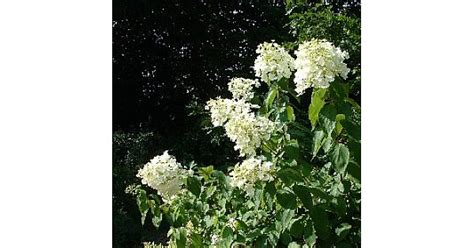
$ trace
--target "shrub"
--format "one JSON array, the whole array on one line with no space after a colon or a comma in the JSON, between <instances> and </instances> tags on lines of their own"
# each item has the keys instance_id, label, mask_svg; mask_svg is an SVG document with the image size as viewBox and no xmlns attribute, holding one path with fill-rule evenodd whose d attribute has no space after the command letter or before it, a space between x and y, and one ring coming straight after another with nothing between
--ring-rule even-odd
<instances>
[{"instance_id":1,"label":"shrub","mask_svg":"<svg viewBox=\"0 0 474 248\"><path fill-rule=\"evenodd\" d=\"M163 219L170 224L168 247L360 247L360 106L349 97L350 84L344 81L349 71L344 62L348 54L327 41L312 39L299 45L294 60L281 45L273 43L265 43L259 46L255 69L259 78L255 80L233 79L229 86L233 98L217 98L209 101L206 108L210 112L213 125L225 130L225 134L235 145L241 159L234 167L227 170L218 170L211 166L197 168L193 162L181 163L167 152L155 157L140 170L141 181L155 190L150 194L143 188L137 190L137 200L143 224L149 216L153 225L159 227ZM262 95L252 89L260 85L266 88L266 94ZM302 101L303 96L311 94L309 105Z\"/></svg>"}]
</instances>

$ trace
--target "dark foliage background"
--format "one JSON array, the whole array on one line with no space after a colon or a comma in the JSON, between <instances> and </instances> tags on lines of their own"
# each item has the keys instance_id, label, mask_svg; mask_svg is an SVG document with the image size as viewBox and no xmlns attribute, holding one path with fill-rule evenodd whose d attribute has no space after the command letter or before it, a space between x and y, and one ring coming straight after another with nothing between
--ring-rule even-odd
<instances>
[{"instance_id":1,"label":"dark foliage background","mask_svg":"<svg viewBox=\"0 0 474 248\"><path fill-rule=\"evenodd\" d=\"M210 131L210 120L202 108L206 101L219 95L227 95L227 81L232 77L253 77L253 64L256 46L263 41L274 40L292 49L300 41L315 37L328 39L351 54L347 65L353 70L349 77L352 97L360 102L360 1L326 1L323 5L318 1L185 1L113 0L113 208L113 247L139 247L143 240L163 240L167 230L158 233L148 223L143 228L140 223L140 216L134 197L124 192L127 186L139 182L135 175L138 168L156 155L167 149L183 162L194 160L199 165L213 165L219 169L235 164L236 154L231 143L221 135L221 131Z\"/></svg>"}]
</instances>

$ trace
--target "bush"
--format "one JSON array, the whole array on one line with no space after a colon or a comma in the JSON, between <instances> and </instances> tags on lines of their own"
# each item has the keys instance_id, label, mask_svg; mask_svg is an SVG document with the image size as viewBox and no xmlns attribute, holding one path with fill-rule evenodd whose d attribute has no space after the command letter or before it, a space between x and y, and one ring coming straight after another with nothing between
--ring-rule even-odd
<instances>
[{"instance_id":1,"label":"bush","mask_svg":"<svg viewBox=\"0 0 474 248\"><path fill-rule=\"evenodd\" d=\"M154 158L138 171L143 183L151 187L137 190L137 204L142 216L142 223L151 223L158 228L164 219L169 225L170 247L291 247L360 247L360 107L349 95L352 82L348 83L348 70L344 61L348 55L327 41L313 39L298 46L296 61L291 57L284 48L274 43L266 43L259 46L255 69L261 80L235 79L230 82L229 89L232 93L232 98L217 98L208 102L207 108L210 112L213 125L224 130L227 137L234 143L241 161L232 168L217 170L212 166L196 167L194 163L186 161L182 164L167 152ZM252 88L263 85L265 94L260 94Z\"/></svg>"}]
</instances>

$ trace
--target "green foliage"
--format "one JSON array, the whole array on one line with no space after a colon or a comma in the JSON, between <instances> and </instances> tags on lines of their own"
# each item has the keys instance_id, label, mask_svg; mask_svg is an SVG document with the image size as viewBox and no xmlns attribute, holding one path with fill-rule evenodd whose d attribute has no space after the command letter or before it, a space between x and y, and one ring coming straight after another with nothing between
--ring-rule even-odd
<instances>
[{"instance_id":1,"label":"green foliage","mask_svg":"<svg viewBox=\"0 0 474 248\"><path fill-rule=\"evenodd\" d=\"M299 100L288 96L288 90L276 85L268 85L268 92L263 98L262 104L266 110L266 114L270 119L286 122L286 132L273 134L273 138L265 144L272 149L260 151L276 164L275 180L268 182L258 182L250 192L229 185L229 177L211 166L196 168L194 175L187 178L184 191L170 203L161 205L161 211L148 211L152 206L140 205L151 201L140 197L153 197L153 195L139 195L139 203L142 214L156 216L164 215L170 224L170 244L179 247L205 247L213 245L220 247L230 247L234 245L264 247L337 247L349 244L353 247L360 247L360 164L350 143L359 142L353 132L354 127L348 129L347 122L357 126L360 113L358 107L350 102L347 85L339 79L326 90L313 90L312 101L303 115L310 116L309 120L291 111L291 118L287 118L289 105L300 111L305 108ZM303 135L287 137L286 133L299 132ZM316 101L328 102L320 107L314 107Z\"/></svg>"}]
</instances>

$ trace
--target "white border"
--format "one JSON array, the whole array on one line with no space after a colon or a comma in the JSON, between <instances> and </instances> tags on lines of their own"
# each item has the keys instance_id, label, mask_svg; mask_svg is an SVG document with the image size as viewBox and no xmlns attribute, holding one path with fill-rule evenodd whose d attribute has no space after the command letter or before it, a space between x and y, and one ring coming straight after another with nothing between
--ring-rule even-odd
<instances>
[{"instance_id":1,"label":"white border","mask_svg":"<svg viewBox=\"0 0 474 248\"><path fill-rule=\"evenodd\" d=\"M95 1L91 0L75 1L1 1L0 6L0 195L0 247L112 247L112 168L111 164L112 126L112 62L112 22L111 1Z\"/></svg>"},{"instance_id":2,"label":"white border","mask_svg":"<svg viewBox=\"0 0 474 248\"><path fill-rule=\"evenodd\" d=\"M473 183L473 146L474 108L473 66L474 50L472 1L419 1L407 0L397 1L363 0L362 57L362 157L362 190L362 248L437 247L474 247L472 236L474 218Z\"/></svg>"},{"instance_id":3,"label":"white border","mask_svg":"<svg viewBox=\"0 0 474 248\"><path fill-rule=\"evenodd\" d=\"M24 1L0 2L0 195L2 199L0 206L1 247L111 247L111 107L111 1ZM471 237L474 205L472 200L473 180L473 92L472 68L474 51L472 1L449 1L407 0L397 1L363 0L362 86L363 190L362 235L363 247L474 247Z\"/></svg>"}]
</instances>

